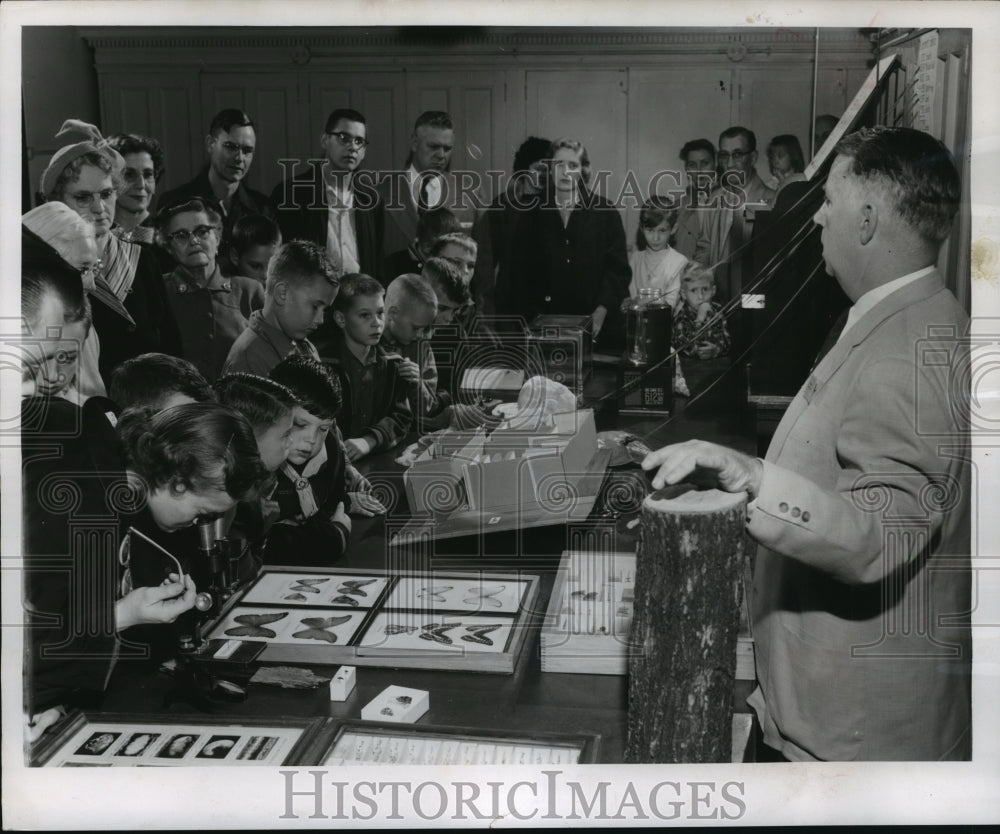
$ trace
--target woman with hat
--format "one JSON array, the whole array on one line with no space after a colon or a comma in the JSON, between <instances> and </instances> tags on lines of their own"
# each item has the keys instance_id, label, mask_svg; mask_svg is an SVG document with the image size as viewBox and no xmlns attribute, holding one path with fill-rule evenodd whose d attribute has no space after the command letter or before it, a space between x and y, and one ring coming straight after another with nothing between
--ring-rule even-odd
<instances>
[{"instance_id":1,"label":"woman with hat","mask_svg":"<svg viewBox=\"0 0 1000 834\"><path fill-rule=\"evenodd\" d=\"M125 164L122 156L109 146L96 127L74 120L66 121L57 137L74 131L86 135L88 139L62 148L56 152L41 178L41 191L45 200L63 202L94 227L100 263L95 272L129 313L133 323L125 322L118 314L105 313L99 304L94 310L94 324L101 338L100 372L105 381L109 379L111 371L124 360L147 352L161 352L180 356L180 338L153 252L146 247L122 240L111 233L121 172Z\"/></svg>"}]
</instances>

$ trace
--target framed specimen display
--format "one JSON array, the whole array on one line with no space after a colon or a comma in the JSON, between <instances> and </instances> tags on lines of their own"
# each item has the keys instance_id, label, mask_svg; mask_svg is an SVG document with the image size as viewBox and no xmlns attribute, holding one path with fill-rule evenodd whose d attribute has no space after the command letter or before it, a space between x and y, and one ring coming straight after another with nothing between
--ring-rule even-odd
<instances>
[{"instance_id":1,"label":"framed specimen display","mask_svg":"<svg viewBox=\"0 0 1000 834\"><path fill-rule=\"evenodd\" d=\"M296 763L312 737L323 724L325 719L295 718L261 718L106 714L92 714L76 711L71 713L36 744L30 755L30 766L69 767L272 766Z\"/></svg>"},{"instance_id":2,"label":"framed specimen display","mask_svg":"<svg viewBox=\"0 0 1000 834\"><path fill-rule=\"evenodd\" d=\"M598 754L600 738L597 734L575 734L533 733L529 736L519 736L501 731L441 726L417 726L361 721L332 721L322 734L318 734L307 755L312 764L323 766L356 765L564 765L594 763Z\"/></svg>"},{"instance_id":3,"label":"framed specimen display","mask_svg":"<svg viewBox=\"0 0 1000 834\"><path fill-rule=\"evenodd\" d=\"M539 582L538 577L512 573L454 572L396 573L265 567L258 579L245 592L230 599L217 618L203 630L209 641L199 657L207 663L235 651L233 643L263 647L254 657L258 662L324 664L494 672L511 674L526 641Z\"/></svg>"},{"instance_id":4,"label":"framed specimen display","mask_svg":"<svg viewBox=\"0 0 1000 834\"><path fill-rule=\"evenodd\" d=\"M583 674L626 675L628 670L629 631L632 619L636 569L636 554L598 551L565 551L562 557L540 634L541 671ZM737 637L736 680L755 680L754 642L750 634L745 593L741 603L740 630Z\"/></svg>"},{"instance_id":5,"label":"framed specimen display","mask_svg":"<svg viewBox=\"0 0 1000 834\"><path fill-rule=\"evenodd\" d=\"M543 671L585 674L602 674L623 675L627 673L628 640L633 610L636 558L634 554L597 551L567 551L563 555L549 602L541 634L541 667Z\"/></svg>"}]
</instances>

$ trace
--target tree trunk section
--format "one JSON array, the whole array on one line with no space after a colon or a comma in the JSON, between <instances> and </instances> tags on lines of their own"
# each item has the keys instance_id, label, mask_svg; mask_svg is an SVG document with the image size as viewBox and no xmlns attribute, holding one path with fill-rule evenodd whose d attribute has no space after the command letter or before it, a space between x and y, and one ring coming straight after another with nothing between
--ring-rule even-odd
<instances>
[{"instance_id":1,"label":"tree trunk section","mask_svg":"<svg viewBox=\"0 0 1000 834\"><path fill-rule=\"evenodd\" d=\"M631 763L709 763L730 761L736 648L742 571L751 543L746 533L746 495L694 489L688 485L677 485L647 496L641 509L642 525L637 555L634 612L630 638L628 722L625 761Z\"/></svg>"}]
</instances>

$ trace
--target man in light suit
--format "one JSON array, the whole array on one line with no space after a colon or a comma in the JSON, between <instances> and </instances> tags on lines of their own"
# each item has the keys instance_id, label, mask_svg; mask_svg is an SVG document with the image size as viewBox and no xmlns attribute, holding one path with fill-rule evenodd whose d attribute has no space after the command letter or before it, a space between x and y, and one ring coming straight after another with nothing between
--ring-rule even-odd
<instances>
[{"instance_id":1,"label":"man in light suit","mask_svg":"<svg viewBox=\"0 0 1000 834\"><path fill-rule=\"evenodd\" d=\"M689 479L749 495L747 531L758 543L752 602L758 686L750 699L762 726L766 754L777 760L963 760L971 757L970 511L971 507L968 426L963 410L966 352L961 347L969 321L934 266L941 243L948 237L960 196L958 176L947 148L927 134L907 128L874 128L842 139L825 187L825 202L813 219L821 227L824 263L852 302L843 332L790 404L763 461L726 448L695 440L666 447L647 456L643 468L658 468L653 488Z\"/></svg>"},{"instance_id":2,"label":"man in light suit","mask_svg":"<svg viewBox=\"0 0 1000 834\"><path fill-rule=\"evenodd\" d=\"M444 111L426 111L417 118L410 139L410 154L405 171L382 172L378 192L386 208L384 251L387 256L407 248L416 240L417 224L420 213L437 208L447 208L453 213L464 231L477 241L483 263L492 263L488 250L488 236L481 221L483 211L488 205L475 176L469 171L458 176L450 170L455 139L452 117ZM474 278L472 289L478 300L485 300L486 289L477 293L479 281ZM492 296L492 280L488 292Z\"/></svg>"}]
</instances>

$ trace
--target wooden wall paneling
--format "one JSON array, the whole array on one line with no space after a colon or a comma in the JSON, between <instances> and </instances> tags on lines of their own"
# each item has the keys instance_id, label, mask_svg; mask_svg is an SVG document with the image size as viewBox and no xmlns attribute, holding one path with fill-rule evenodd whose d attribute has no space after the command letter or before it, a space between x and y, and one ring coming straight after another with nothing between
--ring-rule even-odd
<instances>
[{"instance_id":1,"label":"wooden wall paneling","mask_svg":"<svg viewBox=\"0 0 1000 834\"><path fill-rule=\"evenodd\" d=\"M407 137L401 130L404 120L405 78L403 72L346 72L325 71L305 73L308 85L308 133L305 146L296 153L304 159L321 156L319 143L328 115L337 108L349 107L365 115L369 145L362 167L373 170L390 169L401 166L406 155Z\"/></svg>"},{"instance_id":2,"label":"wooden wall paneling","mask_svg":"<svg viewBox=\"0 0 1000 834\"><path fill-rule=\"evenodd\" d=\"M831 114L838 117L842 114L853 91L848 92L848 70L843 67L821 67L817 75L816 96L816 115Z\"/></svg>"},{"instance_id":3,"label":"wooden wall paneling","mask_svg":"<svg viewBox=\"0 0 1000 834\"><path fill-rule=\"evenodd\" d=\"M306 144L305 127L301 125L298 77L298 70L276 69L270 72L250 73L227 73L205 72L201 74L202 102L200 130L203 138L214 115L221 110L230 107L243 108L255 122L257 149L246 180L252 188L268 193L281 178L282 171L277 159L292 157Z\"/></svg>"},{"instance_id":4,"label":"wooden wall paneling","mask_svg":"<svg viewBox=\"0 0 1000 834\"><path fill-rule=\"evenodd\" d=\"M191 71L179 74L159 72L110 74L102 76L101 92L102 128L106 135L122 132L138 133L157 139L163 147L166 161L166 172L157 189L161 193L188 180L203 162L203 132L191 128L199 122L200 105L197 72Z\"/></svg>"},{"instance_id":5,"label":"wooden wall paneling","mask_svg":"<svg viewBox=\"0 0 1000 834\"><path fill-rule=\"evenodd\" d=\"M536 136L547 139L553 138L527 127L526 112L525 78L526 72L522 67L505 71L505 81L506 103L502 125L504 137L503 144L499 154L499 165L509 176L511 172L514 155L521 144L530 136Z\"/></svg>"},{"instance_id":6,"label":"wooden wall paneling","mask_svg":"<svg viewBox=\"0 0 1000 834\"><path fill-rule=\"evenodd\" d=\"M366 117L371 144L366 155L365 166L373 170L401 168L407 154L409 131L405 129L405 80L401 74L393 74L376 83L370 77L363 77L358 87L359 109Z\"/></svg>"},{"instance_id":7,"label":"wooden wall paneling","mask_svg":"<svg viewBox=\"0 0 1000 834\"><path fill-rule=\"evenodd\" d=\"M664 69L633 69L629 74L628 119L628 168L640 185L642 199L649 198L652 189L665 196L687 187L679 153L684 143L692 139L706 138L716 146L719 134L728 124L735 73L727 67L708 67L701 66ZM627 235L631 246L638 226L638 212L630 207L625 212ZM663 171L675 173L661 176Z\"/></svg>"},{"instance_id":8,"label":"wooden wall paneling","mask_svg":"<svg viewBox=\"0 0 1000 834\"><path fill-rule=\"evenodd\" d=\"M754 131L757 141L758 158L756 169L765 182L772 181L766 153L767 144L776 135L790 133L797 137L805 153L809 146L812 93L812 73L803 71L805 67L770 67L766 69L739 69L740 94L738 123Z\"/></svg>"},{"instance_id":9,"label":"wooden wall paneling","mask_svg":"<svg viewBox=\"0 0 1000 834\"><path fill-rule=\"evenodd\" d=\"M102 88L102 109L138 112L129 122L146 124L166 142L169 168L166 189L193 175L204 160L204 135L211 116L224 106L244 106L258 123L258 151L247 182L267 191L283 173L276 160L319 155L318 140L328 111L346 103L365 113L369 123L368 168L396 168L405 161L412 121L425 108L450 110L458 123L453 166L509 171L514 151L527 135L578 137L588 145L595 168L610 171L605 190L616 196L630 168L641 178L665 157L672 164L688 133L716 140L721 129L732 124L771 118L779 104L809 111L813 54L810 30L624 30L611 34L595 30L551 31L532 28L521 33L497 30L452 43L446 52L380 32L304 29L280 33L194 28L183 33L102 28L80 31L92 47ZM838 113L866 76L867 42L853 30L824 30L821 35L820 110ZM758 139L764 146L772 133L791 129L808 142L808 123L800 118L800 126L758 125ZM141 88L165 90L157 104L135 93ZM741 77L749 80L748 99L742 103L736 94ZM183 109L185 83L188 87L187 119L175 115ZM671 98L671 108L659 111L657 97ZM158 128L154 111L166 113ZM749 53L735 58L743 44ZM631 232L636 221L625 214Z\"/></svg>"},{"instance_id":10,"label":"wooden wall paneling","mask_svg":"<svg viewBox=\"0 0 1000 834\"><path fill-rule=\"evenodd\" d=\"M526 74L526 111L528 132L554 139L565 137L577 139L587 147L595 183L602 171L604 187L597 189L610 199L616 199L625 180L628 164L628 74L626 69L594 69L582 67L577 69L555 69L529 70Z\"/></svg>"},{"instance_id":11,"label":"wooden wall paneling","mask_svg":"<svg viewBox=\"0 0 1000 834\"><path fill-rule=\"evenodd\" d=\"M414 121L425 110L444 110L450 113L455 125L455 145L451 162L452 171L469 170L477 173L487 200L493 197L488 171L506 169L506 133L504 122L507 95L506 86L506 73L501 69L485 71L466 71L452 69L444 70L406 72L406 133L407 143Z\"/></svg>"},{"instance_id":12,"label":"wooden wall paneling","mask_svg":"<svg viewBox=\"0 0 1000 834\"><path fill-rule=\"evenodd\" d=\"M481 190L489 201L493 199L495 190L489 175L490 171L502 171L506 166L503 158L504 134L502 127L505 104L505 91L502 80L499 86L494 84L460 88L459 94L456 144L461 144L464 155L464 167L476 173Z\"/></svg>"}]
</instances>

